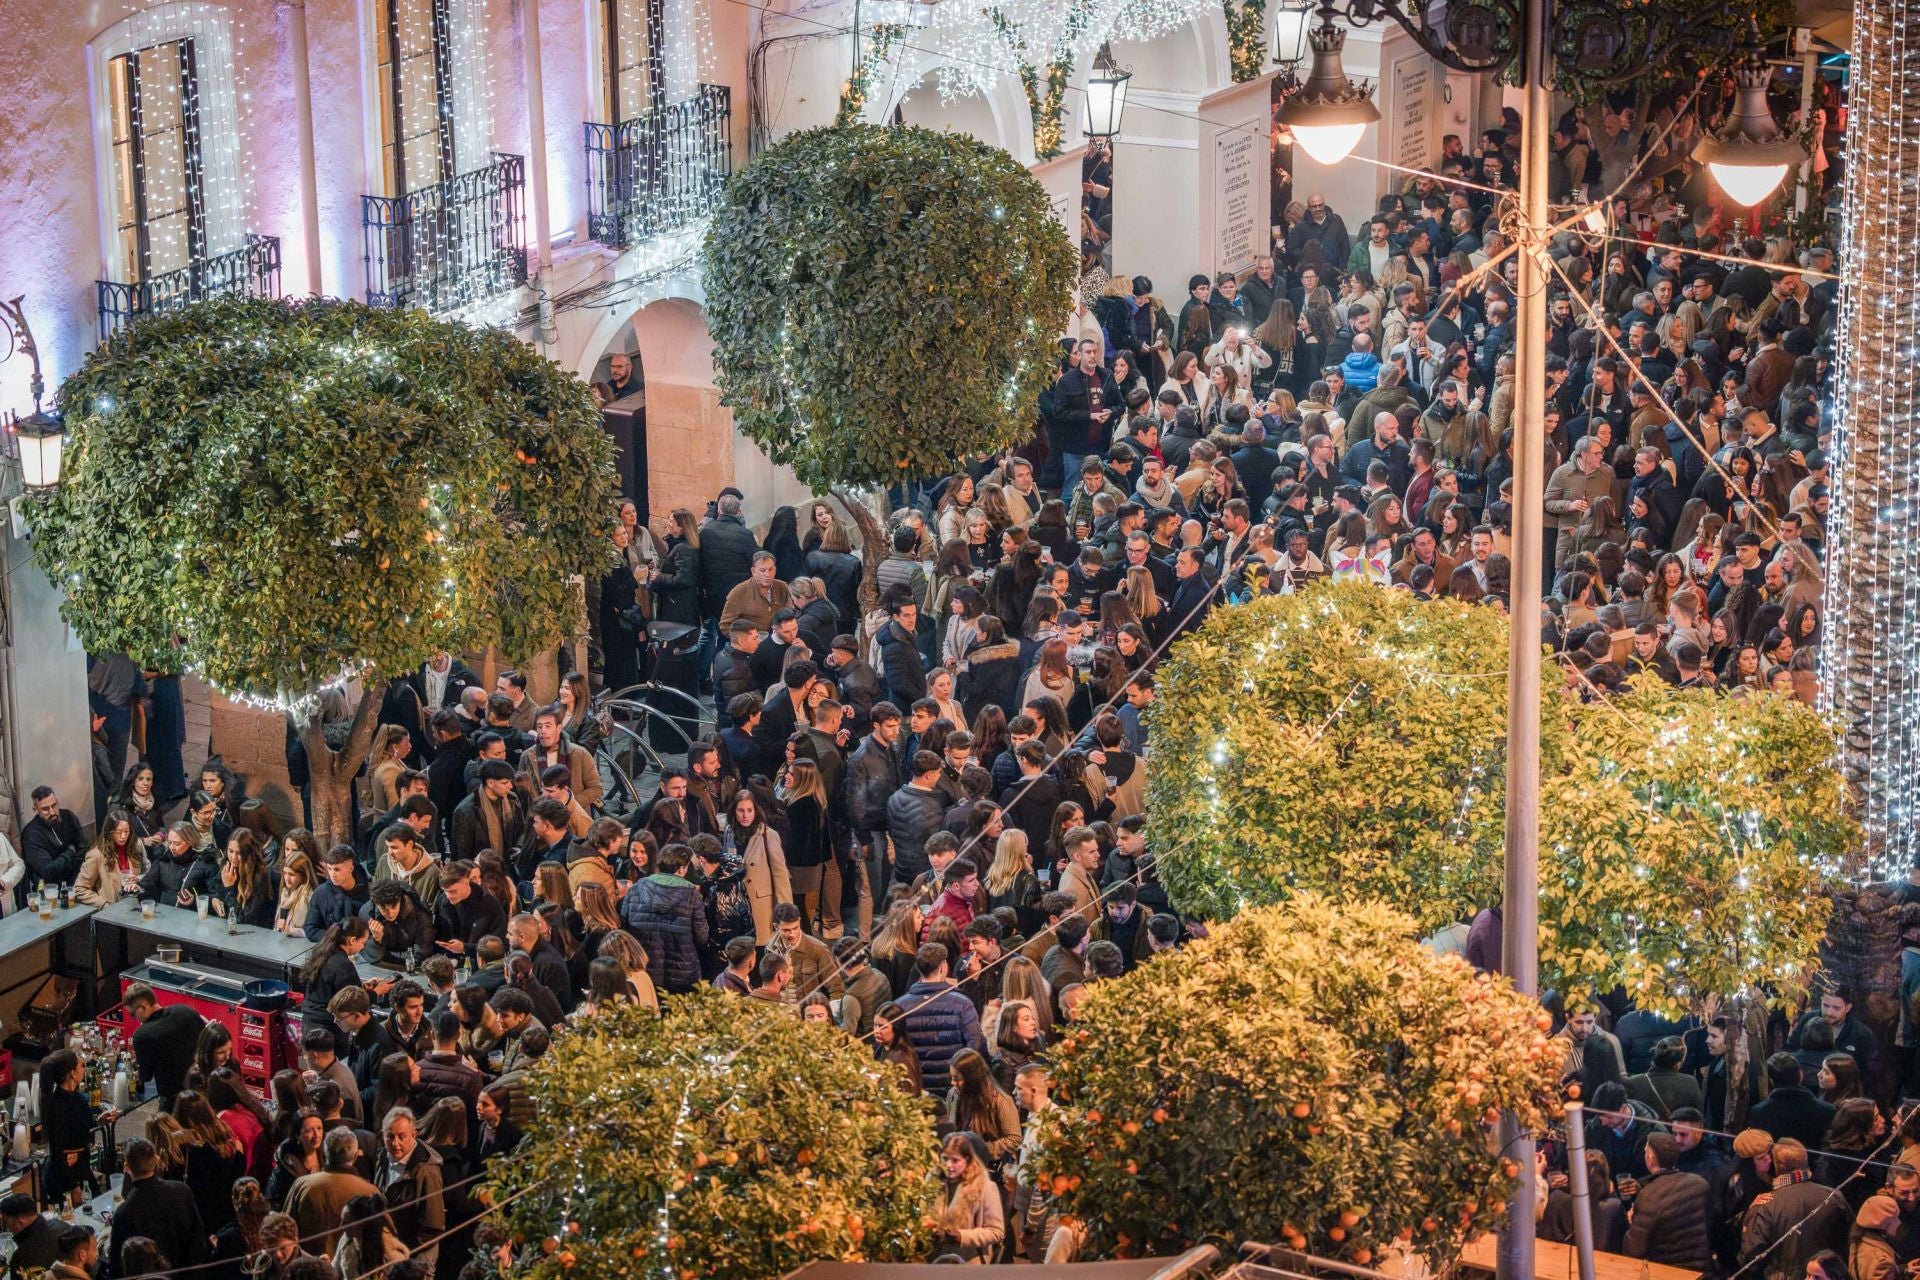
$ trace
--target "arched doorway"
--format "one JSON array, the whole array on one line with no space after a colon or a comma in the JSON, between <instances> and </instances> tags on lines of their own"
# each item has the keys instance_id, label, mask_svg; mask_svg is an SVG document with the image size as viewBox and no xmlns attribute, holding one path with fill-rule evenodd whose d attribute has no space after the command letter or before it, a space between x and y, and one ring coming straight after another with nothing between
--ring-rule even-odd
<instances>
[{"instance_id":1,"label":"arched doorway","mask_svg":"<svg viewBox=\"0 0 1920 1280\"><path fill-rule=\"evenodd\" d=\"M593 364L582 372L592 381L606 381L613 356L624 355L632 361L639 394L614 406L623 412L608 414L609 428L623 448L623 478L645 512L661 515L683 505L700 514L723 486L740 488L749 525L763 524L777 505L803 500L806 495L785 468L776 468L754 444L739 437L714 385L712 343L701 302L678 296L651 300L602 337Z\"/></svg>"}]
</instances>

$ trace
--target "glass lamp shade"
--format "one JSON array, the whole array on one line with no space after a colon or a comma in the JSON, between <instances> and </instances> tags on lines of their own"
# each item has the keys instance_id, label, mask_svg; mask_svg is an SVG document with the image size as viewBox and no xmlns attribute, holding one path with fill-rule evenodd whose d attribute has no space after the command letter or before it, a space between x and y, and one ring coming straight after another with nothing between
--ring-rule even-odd
<instances>
[{"instance_id":1,"label":"glass lamp shade","mask_svg":"<svg viewBox=\"0 0 1920 1280\"><path fill-rule=\"evenodd\" d=\"M1729 162L1711 162L1708 168L1727 196L1740 206L1753 206L1765 200L1775 191L1786 176L1790 166L1788 163L1760 164Z\"/></svg>"},{"instance_id":2,"label":"glass lamp shade","mask_svg":"<svg viewBox=\"0 0 1920 1280\"><path fill-rule=\"evenodd\" d=\"M1315 162L1330 166L1338 163L1350 155L1364 134L1366 122L1342 124L1314 125L1293 124L1291 130L1294 140Z\"/></svg>"},{"instance_id":3,"label":"glass lamp shade","mask_svg":"<svg viewBox=\"0 0 1920 1280\"><path fill-rule=\"evenodd\" d=\"M1310 78L1283 106L1280 117L1298 145L1322 165L1334 165L1348 156L1358 144L1367 126L1381 119L1369 91L1347 78L1341 58L1346 32L1330 21L1325 21L1309 36L1314 55Z\"/></svg>"},{"instance_id":4,"label":"glass lamp shade","mask_svg":"<svg viewBox=\"0 0 1920 1280\"><path fill-rule=\"evenodd\" d=\"M1085 89L1085 135L1090 138L1111 138L1120 133L1131 72L1118 70L1104 54L1096 63Z\"/></svg>"},{"instance_id":5,"label":"glass lamp shade","mask_svg":"<svg viewBox=\"0 0 1920 1280\"><path fill-rule=\"evenodd\" d=\"M1735 75L1738 86L1734 109L1725 129L1717 136L1704 137L1693 150L1692 158L1706 165L1727 195L1741 206L1753 206L1768 198L1775 191L1791 167L1809 159L1805 148L1794 138L1781 132L1768 105L1766 93L1771 71L1758 49L1757 37L1750 41L1747 55Z\"/></svg>"},{"instance_id":6,"label":"glass lamp shade","mask_svg":"<svg viewBox=\"0 0 1920 1280\"><path fill-rule=\"evenodd\" d=\"M36 413L17 423L15 429L24 488L35 491L46 491L57 487L61 478L65 436L63 420L53 414Z\"/></svg>"}]
</instances>

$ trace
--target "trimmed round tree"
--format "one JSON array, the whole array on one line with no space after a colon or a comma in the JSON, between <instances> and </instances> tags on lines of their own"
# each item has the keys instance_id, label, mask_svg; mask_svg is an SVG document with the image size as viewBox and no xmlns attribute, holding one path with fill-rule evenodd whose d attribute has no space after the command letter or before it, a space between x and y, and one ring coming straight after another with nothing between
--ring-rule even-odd
<instances>
[{"instance_id":1,"label":"trimmed round tree","mask_svg":"<svg viewBox=\"0 0 1920 1280\"><path fill-rule=\"evenodd\" d=\"M1160 695L1149 715L1155 756L1191 762L1188 768L1152 771L1149 811L1162 878L1183 909L1224 920L1246 903L1275 902L1301 887L1342 897L1398 902L1429 930L1453 921L1466 904L1483 903L1499 892L1505 733L1505 620L1493 611L1421 606L1409 594L1358 583L1331 583L1310 592L1262 597L1242 607L1215 610L1202 630L1181 642L1158 672Z\"/></svg>"},{"instance_id":2,"label":"trimmed round tree","mask_svg":"<svg viewBox=\"0 0 1920 1280\"><path fill-rule=\"evenodd\" d=\"M1072 1029L1053 1054L1055 1108L1041 1114L1038 1178L1090 1230L1095 1252L1166 1253L1203 1241L1268 1241L1365 1266L1402 1241L1443 1272L1468 1240L1497 1223L1518 1170L1492 1139L1500 1108L1513 1110L1522 1128L1540 1130L1557 1104L1554 1088L1562 1054L1548 1041L1546 1014L1504 982L1422 947L1412 918L1377 904L1337 905L1307 893L1284 904L1247 910L1205 938L1116 980L1093 984Z\"/></svg>"},{"instance_id":3,"label":"trimmed round tree","mask_svg":"<svg viewBox=\"0 0 1920 1280\"><path fill-rule=\"evenodd\" d=\"M835 486L877 486L946 473L964 459L1018 444L1032 433L1031 405L1051 382L1077 279L1075 253L1040 184L1006 153L961 133L854 125L795 132L761 153L728 184L706 239L704 273L717 384L739 430L818 493Z\"/></svg>"},{"instance_id":4,"label":"trimmed round tree","mask_svg":"<svg viewBox=\"0 0 1920 1280\"><path fill-rule=\"evenodd\" d=\"M1177 905L1216 918L1305 891L1404 904L1425 930L1463 919L1500 899L1504 865L1505 621L1494 612L1359 584L1333 584L1220 611L1170 655L1150 723L1155 752L1196 761L1194 769L1155 773L1148 812L1164 878ZM1589 704L1549 691L1541 703L1541 983L1575 997L1624 985L1641 1005L1671 1013L1742 993L1789 1001L1814 974L1831 907L1827 890L1859 833L1847 816L1832 727L1806 705L1773 695L1733 698L1671 689L1649 675L1629 695Z\"/></svg>"},{"instance_id":5,"label":"trimmed round tree","mask_svg":"<svg viewBox=\"0 0 1920 1280\"><path fill-rule=\"evenodd\" d=\"M511 1230L540 1250L523 1272L531 1280L614 1277L678 1277L682 1280L767 1280L817 1259L896 1261L923 1258L940 1186L932 1112L923 1097L902 1092L898 1071L830 1025L803 1022L781 1009L704 988L664 1002L661 1017L629 1004L606 1010L557 1040L529 1077L538 1115L515 1159L498 1165L484 1198L502 1209Z\"/></svg>"},{"instance_id":6,"label":"trimmed round tree","mask_svg":"<svg viewBox=\"0 0 1920 1280\"><path fill-rule=\"evenodd\" d=\"M62 612L91 651L125 651L147 667L198 674L221 691L290 709L301 726L313 773L316 828L324 838L348 838L347 783L362 764L386 677L411 670L438 650L500 649L527 656L561 641L576 607L570 576L599 573L612 558L608 534L618 484L611 446L587 386L508 333L350 302L220 299L145 318L95 351L59 390L70 436L61 488L30 512L36 557L67 595ZM334 749L320 732L317 691L353 679L366 685L344 748Z\"/></svg>"}]
</instances>

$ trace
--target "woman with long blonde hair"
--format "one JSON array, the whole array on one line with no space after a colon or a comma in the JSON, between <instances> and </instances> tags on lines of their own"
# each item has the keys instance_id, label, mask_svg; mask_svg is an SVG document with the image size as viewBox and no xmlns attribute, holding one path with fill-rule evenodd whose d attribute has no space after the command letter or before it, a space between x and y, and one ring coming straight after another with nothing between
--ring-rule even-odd
<instances>
[{"instance_id":1,"label":"woman with long blonde hair","mask_svg":"<svg viewBox=\"0 0 1920 1280\"><path fill-rule=\"evenodd\" d=\"M1037 907L1041 889L1030 858L1028 834L1016 827L1007 827L997 839L991 863L983 880L989 911L1005 906L1013 909L1023 934L1030 934L1043 920Z\"/></svg>"}]
</instances>

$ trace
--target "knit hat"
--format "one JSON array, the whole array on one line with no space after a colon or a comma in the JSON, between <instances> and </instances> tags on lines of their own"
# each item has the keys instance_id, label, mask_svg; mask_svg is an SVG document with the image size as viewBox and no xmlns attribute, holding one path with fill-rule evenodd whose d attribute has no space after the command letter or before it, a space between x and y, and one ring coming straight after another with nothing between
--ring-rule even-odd
<instances>
[{"instance_id":1,"label":"knit hat","mask_svg":"<svg viewBox=\"0 0 1920 1280\"><path fill-rule=\"evenodd\" d=\"M1736 1158L1755 1158L1770 1150L1773 1142L1772 1136L1765 1131L1755 1128L1749 1128L1739 1132L1734 1138L1733 1147Z\"/></svg>"},{"instance_id":2,"label":"knit hat","mask_svg":"<svg viewBox=\"0 0 1920 1280\"><path fill-rule=\"evenodd\" d=\"M1859 1227L1866 1230L1888 1231L1894 1228L1900 1221L1899 1205L1892 1197L1884 1195L1873 1195L1862 1204L1855 1221Z\"/></svg>"}]
</instances>

